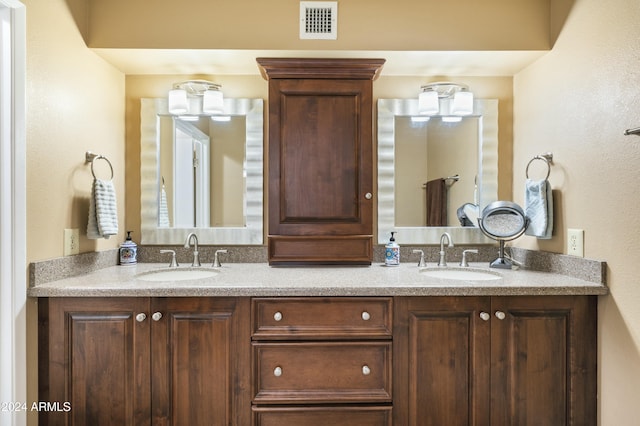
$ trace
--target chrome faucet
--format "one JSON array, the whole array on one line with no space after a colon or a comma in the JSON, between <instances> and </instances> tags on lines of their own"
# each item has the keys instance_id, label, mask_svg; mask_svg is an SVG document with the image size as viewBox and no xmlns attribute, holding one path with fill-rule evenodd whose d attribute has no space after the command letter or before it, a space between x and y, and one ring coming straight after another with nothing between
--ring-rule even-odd
<instances>
[{"instance_id":1,"label":"chrome faucet","mask_svg":"<svg viewBox=\"0 0 640 426\"><path fill-rule=\"evenodd\" d=\"M413 251L414 254L419 254L420 256L420 258L417 266L419 267L417 268L424 268L428 265L426 265L424 252L423 250L415 249Z\"/></svg>"},{"instance_id":2,"label":"chrome faucet","mask_svg":"<svg viewBox=\"0 0 640 426\"><path fill-rule=\"evenodd\" d=\"M191 240L195 241L194 242L194 247L192 267L200 267L201 263L199 259L198 245L198 241L197 237L195 233L190 233L187 237L185 241L184 247L189 248L191 244Z\"/></svg>"},{"instance_id":3,"label":"chrome faucet","mask_svg":"<svg viewBox=\"0 0 640 426\"><path fill-rule=\"evenodd\" d=\"M448 247L454 247L454 245L451 237L449 233L445 232L441 235L440 242L440 249L439 256L440 254L438 265L440 267L446 267L447 265L445 256L446 254L444 244L445 237L447 239Z\"/></svg>"},{"instance_id":4,"label":"chrome faucet","mask_svg":"<svg viewBox=\"0 0 640 426\"><path fill-rule=\"evenodd\" d=\"M215 268L219 268L222 266L219 260L219 253L225 253L229 252L225 249L219 249L221 250L216 250L214 254L214 259L212 267Z\"/></svg>"}]
</instances>

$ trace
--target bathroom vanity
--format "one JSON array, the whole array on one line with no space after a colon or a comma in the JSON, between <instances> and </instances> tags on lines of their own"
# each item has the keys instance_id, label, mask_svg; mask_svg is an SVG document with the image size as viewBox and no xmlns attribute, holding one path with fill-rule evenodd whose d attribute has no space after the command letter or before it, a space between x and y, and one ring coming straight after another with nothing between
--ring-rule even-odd
<instances>
[{"instance_id":1,"label":"bathroom vanity","mask_svg":"<svg viewBox=\"0 0 640 426\"><path fill-rule=\"evenodd\" d=\"M40 325L40 400L70 402L72 411L41 413L41 424L87 424L328 425L485 425L508 424L596 425L597 295L607 294L606 285L556 274L527 271L499 271L499 278L483 277L487 269L472 265L479 279L440 278L422 273L416 266L343 268L273 268L263 264L228 264L208 278L173 281L144 281L144 273L165 269L157 264L142 264L132 267L115 267L31 287L30 296L39 297Z\"/></svg>"}]
</instances>

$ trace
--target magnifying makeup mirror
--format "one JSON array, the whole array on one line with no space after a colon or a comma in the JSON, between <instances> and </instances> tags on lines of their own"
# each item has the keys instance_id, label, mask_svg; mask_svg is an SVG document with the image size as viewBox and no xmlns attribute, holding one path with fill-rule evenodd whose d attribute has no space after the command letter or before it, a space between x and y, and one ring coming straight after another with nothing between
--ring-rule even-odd
<instances>
[{"instance_id":1,"label":"magnifying makeup mirror","mask_svg":"<svg viewBox=\"0 0 640 426\"><path fill-rule=\"evenodd\" d=\"M508 269L512 268L512 262L505 257L504 250L505 241L509 241L517 238L523 235L528 225L528 219L525 215L523 209L518 205L509 201L496 201L491 203L484 208L481 216L478 220L478 224L482 232L490 238L497 240L499 243L499 257L490 263L490 267Z\"/></svg>"}]
</instances>

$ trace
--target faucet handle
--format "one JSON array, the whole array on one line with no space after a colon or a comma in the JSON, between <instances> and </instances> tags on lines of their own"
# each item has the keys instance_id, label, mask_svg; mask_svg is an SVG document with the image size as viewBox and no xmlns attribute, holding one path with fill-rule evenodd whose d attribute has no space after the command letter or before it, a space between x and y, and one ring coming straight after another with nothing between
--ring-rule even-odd
<instances>
[{"instance_id":1,"label":"faucet handle","mask_svg":"<svg viewBox=\"0 0 640 426\"><path fill-rule=\"evenodd\" d=\"M469 267L469 265L467 259L467 253L479 254L477 249L466 249L468 250L463 250L462 254L462 258L460 264L461 267Z\"/></svg>"},{"instance_id":2,"label":"faucet handle","mask_svg":"<svg viewBox=\"0 0 640 426\"><path fill-rule=\"evenodd\" d=\"M219 268L222 266L219 260L219 253L227 253L229 252L225 249L220 249L215 251L213 264L212 267L215 268Z\"/></svg>"},{"instance_id":3,"label":"faucet handle","mask_svg":"<svg viewBox=\"0 0 640 426\"><path fill-rule=\"evenodd\" d=\"M166 250L160 250L160 253L164 254L165 253L171 253L172 255L171 260L169 265L170 269L172 267L178 267L179 265L176 259L176 253L174 250L170 250L168 249Z\"/></svg>"},{"instance_id":4,"label":"faucet handle","mask_svg":"<svg viewBox=\"0 0 640 426\"><path fill-rule=\"evenodd\" d=\"M420 259L418 263L418 267L421 268L423 268L427 266L425 261L424 252L424 251L419 249L415 249L414 248L413 253L418 254L420 254Z\"/></svg>"}]
</instances>

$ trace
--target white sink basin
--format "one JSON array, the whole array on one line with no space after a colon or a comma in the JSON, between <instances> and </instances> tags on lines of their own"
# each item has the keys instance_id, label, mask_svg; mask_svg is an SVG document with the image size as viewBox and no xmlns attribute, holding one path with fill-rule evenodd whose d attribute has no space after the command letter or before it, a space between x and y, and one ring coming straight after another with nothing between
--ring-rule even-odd
<instances>
[{"instance_id":1,"label":"white sink basin","mask_svg":"<svg viewBox=\"0 0 640 426\"><path fill-rule=\"evenodd\" d=\"M428 268L420 270L420 274L430 277L447 279L458 280L471 280L475 281L484 280L497 280L502 278L501 274L497 272L489 270L468 268Z\"/></svg>"},{"instance_id":2,"label":"white sink basin","mask_svg":"<svg viewBox=\"0 0 640 426\"><path fill-rule=\"evenodd\" d=\"M141 273L136 276L137 279L145 281L172 281L195 280L213 277L213 276L217 275L218 271L208 268L192 268L190 269L182 268L176 269L165 269L152 271Z\"/></svg>"}]
</instances>

